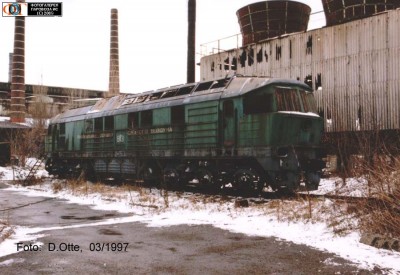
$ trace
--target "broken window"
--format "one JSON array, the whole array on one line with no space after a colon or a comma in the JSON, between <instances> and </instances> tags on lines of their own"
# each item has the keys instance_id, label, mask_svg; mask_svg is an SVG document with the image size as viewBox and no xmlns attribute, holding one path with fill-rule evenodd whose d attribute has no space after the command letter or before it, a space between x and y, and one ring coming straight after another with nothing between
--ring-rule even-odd
<instances>
[{"instance_id":1,"label":"broken window","mask_svg":"<svg viewBox=\"0 0 400 275\"><path fill-rule=\"evenodd\" d=\"M163 93L161 96L161 98L167 98L174 97L178 90L179 89L171 89L173 90L168 90L164 92Z\"/></svg>"},{"instance_id":2,"label":"broken window","mask_svg":"<svg viewBox=\"0 0 400 275\"><path fill-rule=\"evenodd\" d=\"M105 119L105 129L106 131L110 131L114 130L114 117L112 116L106 116Z\"/></svg>"},{"instance_id":3,"label":"broken window","mask_svg":"<svg viewBox=\"0 0 400 275\"><path fill-rule=\"evenodd\" d=\"M150 95L150 99L149 99L150 101L155 100L161 98L161 97L163 93L164 92L158 92Z\"/></svg>"},{"instance_id":4,"label":"broken window","mask_svg":"<svg viewBox=\"0 0 400 275\"><path fill-rule=\"evenodd\" d=\"M183 125L185 122L185 111L184 106L175 106L171 108L171 124L174 125Z\"/></svg>"},{"instance_id":5,"label":"broken window","mask_svg":"<svg viewBox=\"0 0 400 275\"><path fill-rule=\"evenodd\" d=\"M304 112L307 112L318 113L315 99L313 93L302 90L299 91L301 98L303 104Z\"/></svg>"},{"instance_id":6,"label":"broken window","mask_svg":"<svg viewBox=\"0 0 400 275\"><path fill-rule=\"evenodd\" d=\"M141 127L151 127L153 123L153 114L152 110L141 111Z\"/></svg>"},{"instance_id":7,"label":"broken window","mask_svg":"<svg viewBox=\"0 0 400 275\"><path fill-rule=\"evenodd\" d=\"M322 76L321 74L317 74L317 76L315 80L316 87L314 88L318 89L322 87Z\"/></svg>"},{"instance_id":8,"label":"broken window","mask_svg":"<svg viewBox=\"0 0 400 275\"><path fill-rule=\"evenodd\" d=\"M224 61L224 70L230 70L229 57L227 57Z\"/></svg>"},{"instance_id":9,"label":"broken window","mask_svg":"<svg viewBox=\"0 0 400 275\"><path fill-rule=\"evenodd\" d=\"M243 98L243 111L245 115L255 114L259 114L273 112L274 108L273 107L273 95L271 94L259 93L253 93L255 92L248 94Z\"/></svg>"},{"instance_id":10,"label":"broken window","mask_svg":"<svg viewBox=\"0 0 400 275\"><path fill-rule=\"evenodd\" d=\"M195 92L207 90L210 88L213 83L213 81L211 81L207 82L199 83L195 90Z\"/></svg>"},{"instance_id":11,"label":"broken window","mask_svg":"<svg viewBox=\"0 0 400 275\"><path fill-rule=\"evenodd\" d=\"M312 75L307 75L305 79L304 78L304 83L307 84L310 88L314 88L313 87Z\"/></svg>"},{"instance_id":12,"label":"broken window","mask_svg":"<svg viewBox=\"0 0 400 275\"><path fill-rule=\"evenodd\" d=\"M234 116L234 105L232 100L228 100L223 103L223 114L225 118L229 118Z\"/></svg>"},{"instance_id":13,"label":"broken window","mask_svg":"<svg viewBox=\"0 0 400 275\"><path fill-rule=\"evenodd\" d=\"M232 70L236 71L237 69L237 58L235 57L233 57L232 62Z\"/></svg>"},{"instance_id":14,"label":"broken window","mask_svg":"<svg viewBox=\"0 0 400 275\"><path fill-rule=\"evenodd\" d=\"M281 46L276 45L276 60L279 60L281 58L282 52Z\"/></svg>"},{"instance_id":15,"label":"broken window","mask_svg":"<svg viewBox=\"0 0 400 275\"><path fill-rule=\"evenodd\" d=\"M261 63L263 61L263 57L262 48L258 51L257 56L256 58L258 63Z\"/></svg>"},{"instance_id":16,"label":"broken window","mask_svg":"<svg viewBox=\"0 0 400 275\"><path fill-rule=\"evenodd\" d=\"M52 131L53 127L52 125L49 125L47 131L47 135L50 135L48 136L52 135Z\"/></svg>"},{"instance_id":17,"label":"broken window","mask_svg":"<svg viewBox=\"0 0 400 275\"><path fill-rule=\"evenodd\" d=\"M311 40L313 40L311 34L308 38L308 40L306 44L306 54L312 54L313 41Z\"/></svg>"},{"instance_id":18,"label":"broken window","mask_svg":"<svg viewBox=\"0 0 400 275\"><path fill-rule=\"evenodd\" d=\"M135 103L139 103L143 102L147 99L148 95L141 95L143 96L138 96L135 101Z\"/></svg>"},{"instance_id":19,"label":"broken window","mask_svg":"<svg viewBox=\"0 0 400 275\"><path fill-rule=\"evenodd\" d=\"M211 89L213 89L225 87L225 86L228 81L228 79L219 79L221 80L217 80L213 82L210 88Z\"/></svg>"},{"instance_id":20,"label":"broken window","mask_svg":"<svg viewBox=\"0 0 400 275\"><path fill-rule=\"evenodd\" d=\"M60 130L59 134L61 135L65 135L65 123L61 123L60 125L59 123Z\"/></svg>"},{"instance_id":21,"label":"broken window","mask_svg":"<svg viewBox=\"0 0 400 275\"><path fill-rule=\"evenodd\" d=\"M128 126L130 129L134 129L138 127L139 125L139 117L138 113L129 113L128 116Z\"/></svg>"},{"instance_id":22,"label":"broken window","mask_svg":"<svg viewBox=\"0 0 400 275\"><path fill-rule=\"evenodd\" d=\"M103 118L101 117L97 118L95 118L94 123L94 131L96 132L103 131Z\"/></svg>"},{"instance_id":23,"label":"broken window","mask_svg":"<svg viewBox=\"0 0 400 275\"><path fill-rule=\"evenodd\" d=\"M93 132L93 120L91 119L87 119L89 120L85 120L85 132Z\"/></svg>"},{"instance_id":24,"label":"broken window","mask_svg":"<svg viewBox=\"0 0 400 275\"><path fill-rule=\"evenodd\" d=\"M315 99L312 92L310 92L303 90L298 90L294 88L277 87L275 92L277 104L278 111L287 111L308 112L312 112L317 114L317 108L316 104Z\"/></svg>"},{"instance_id":25,"label":"broken window","mask_svg":"<svg viewBox=\"0 0 400 275\"><path fill-rule=\"evenodd\" d=\"M247 58L248 62L248 66L252 66L252 65L254 62L254 50L255 49L251 48L248 53L248 60Z\"/></svg>"},{"instance_id":26,"label":"broken window","mask_svg":"<svg viewBox=\"0 0 400 275\"><path fill-rule=\"evenodd\" d=\"M297 93L297 89L289 88L276 88L276 92L275 92L277 104L277 107L278 111L295 111L302 112L302 109L300 99Z\"/></svg>"},{"instance_id":27,"label":"broken window","mask_svg":"<svg viewBox=\"0 0 400 275\"><path fill-rule=\"evenodd\" d=\"M190 94L193 89L195 85L192 85L188 86L179 88L178 93L177 91L176 96L183 95L185 95Z\"/></svg>"},{"instance_id":28,"label":"broken window","mask_svg":"<svg viewBox=\"0 0 400 275\"><path fill-rule=\"evenodd\" d=\"M241 55L240 56L240 63L242 68L245 67L246 63L247 55L245 50L243 50Z\"/></svg>"}]
</instances>

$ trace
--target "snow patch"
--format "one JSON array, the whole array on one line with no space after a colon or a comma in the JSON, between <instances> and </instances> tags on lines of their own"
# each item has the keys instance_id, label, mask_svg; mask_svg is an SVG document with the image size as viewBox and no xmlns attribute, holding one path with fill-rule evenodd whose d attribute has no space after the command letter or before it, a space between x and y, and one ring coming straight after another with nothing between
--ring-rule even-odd
<instances>
[{"instance_id":1,"label":"snow patch","mask_svg":"<svg viewBox=\"0 0 400 275\"><path fill-rule=\"evenodd\" d=\"M33 241L53 230L68 228L135 222L142 222L151 227L161 227L185 224L190 225L208 224L228 231L254 236L276 237L280 239L310 246L321 250L330 252L355 263L361 268L372 270L376 267L389 270L389 274L395 274L400 272L400 253L392 251L379 249L359 243L360 235L357 231L343 236L335 235L324 220L325 210L334 208L334 202L328 199L312 205L312 215L320 215L318 219L306 221L299 219L285 219L279 216L279 211L274 204L282 203L282 210L292 206L290 201L274 201L264 204L252 204L247 208L234 208L234 200L222 200L222 198L210 198L209 196L186 193L165 192L157 189L137 191L108 187L107 195L96 193L84 193L64 189L54 194L52 186L58 182L54 180L50 183L30 187L10 186L3 192L20 192L27 196L44 196L64 199L68 203L75 203L89 206L98 210L114 210L124 213L132 213L130 217L114 218L89 224L81 224L65 227L61 226L49 228L32 228L16 227L14 236L0 244L0 257L10 254L15 250L15 243L22 241ZM346 182L349 194L364 195L366 190L362 190L365 180L358 179ZM338 178L321 180L321 189L316 192L337 192ZM307 202L298 202L299 207L307 207ZM293 213L297 214L297 209L291 209ZM355 191L362 189L359 194Z\"/></svg>"}]
</instances>

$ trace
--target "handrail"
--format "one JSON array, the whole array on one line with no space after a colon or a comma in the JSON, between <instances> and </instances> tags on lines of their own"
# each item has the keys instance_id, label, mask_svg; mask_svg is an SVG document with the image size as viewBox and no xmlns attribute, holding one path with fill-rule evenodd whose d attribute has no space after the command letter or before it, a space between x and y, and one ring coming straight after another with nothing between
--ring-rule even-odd
<instances>
[{"instance_id":1,"label":"handrail","mask_svg":"<svg viewBox=\"0 0 400 275\"><path fill-rule=\"evenodd\" d=\"M239 32L239 34L232 35L227 37L221 38L220 39L200 44L200 53L199 53L201 57L208 55L227 51L240 48L242 44L242 36ZM211 50L211 52L208 51Z\"/></svg>"}]
</instances>

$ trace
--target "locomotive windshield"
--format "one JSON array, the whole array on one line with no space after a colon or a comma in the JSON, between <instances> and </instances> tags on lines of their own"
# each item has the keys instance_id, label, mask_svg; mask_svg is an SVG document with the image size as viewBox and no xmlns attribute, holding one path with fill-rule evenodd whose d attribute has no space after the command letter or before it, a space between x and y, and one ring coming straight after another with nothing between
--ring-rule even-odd
<instances>
[{"instance_id":1,"label":"locomotive windshield","mask_svg":"<svg viewBox=\"0 0 400 275\"><path fill-rule=\"evenodd\" d=\"M277 111L287 111L308 112L317 113L316 103L312 92L290 87L276 87L275 91L275 95L277 104Z\"/></svg>"}]
</instances>

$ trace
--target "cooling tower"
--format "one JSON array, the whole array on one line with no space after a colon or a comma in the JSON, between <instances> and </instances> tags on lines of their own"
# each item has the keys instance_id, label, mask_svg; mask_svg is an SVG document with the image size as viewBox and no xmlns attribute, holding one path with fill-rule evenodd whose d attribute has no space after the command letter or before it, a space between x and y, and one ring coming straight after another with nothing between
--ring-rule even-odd
<instances>
[{"instance_id":1,"label":"cooling tower","mask_svg":"<svg viewBox=\"0 0 400 275\"><path fill-rule=\"evenodd\" d=\"M307 5L296 1L276 1L272 0L250 4L241 8L236 12L243 38L243 46L286 34L298 32L303 32L307 30L309 18L312 9Z\"/></svg>"},{"instance_id":2,"label":"cooling tower","mask_svg":"<svg viewBox=\"0 0 400 275\"><path fill-rule=\"evenodd\" d=\"M377 13L393 9L400 7L400 0L322 0L324 11L326 18L326 22L327 26L331 26L367 17Z\"/></svg>"}]
</instances>

